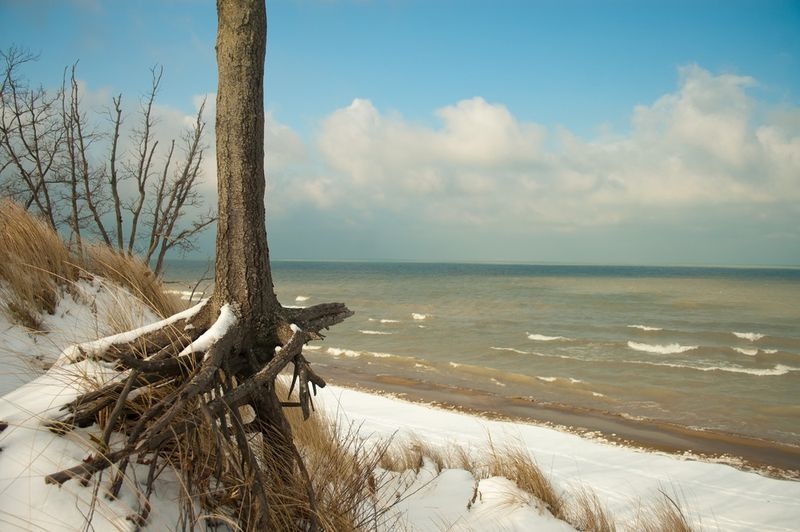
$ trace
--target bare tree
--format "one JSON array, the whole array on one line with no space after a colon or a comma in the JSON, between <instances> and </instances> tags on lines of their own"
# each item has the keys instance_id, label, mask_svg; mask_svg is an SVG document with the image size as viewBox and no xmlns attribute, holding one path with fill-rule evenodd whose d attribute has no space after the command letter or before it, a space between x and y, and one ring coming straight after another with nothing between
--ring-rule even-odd
<instances>
[{"instance_id":1,"label":"bare tree","mask_svg":"<svg viewBox=\"0 0 800 532\"><path fill-rule=\"evenodd\" d=\"M302 309L284 308L278 301L273 286L265 226L264 121L263 88L266 35L266 12L264 0L218 0L217 60L219 71L216 125L219 221L217 234L215 288L212 298L187 313L165 320L158 329L139 335L134 341L113 342L107 347L84 347L82 357L116 362L120 369L130 370L124 379L86 393L65 407L67 414L54 425L61 430L102 420L107 424L99 453L71 468L48 476L46 481L60 484L74 477L86 478L115 464L123 475L131 458L148 460L155 472L179 449L190 447L195 433L211 434L212 454L229 468L237 468L249 481L223 486L227 497L237 506L242 529L274 530L270 509L273 497L296 471L305 477L305 493L288 494L295 500L306 498L308 511L299 511L290 522L298 529L317 530L318 524L312 487L283 412L283 406L299 406L307 418L312 407L310 388L326 385L303 356L302 349L307 342L321 338L321 331L353 315L342 303L328 303ZM299 383L297 403L282 403L275 394L275 377L290 361L294 366L293 384ZM201 491L214 471L202 473L188 467L186 485ZM112 448L109 439L112 429L125 431L125 442ZM247 404L255 414L252 421L245 423L238 410ZM136 401L145 396L153 399L145 411L137 410ZM266 454L259 456L252 435L258 435ZM118 475L111 493L119 492L122 477ZM155 474L148 476L146 492L149 496ZM139 522L147 517L147 504L142 505ZM224 484L226 478L221 473L214 477Z\"/></svg>"},{"instance_id":2,"label":"bare tree","mask_svg":"<svg viewBox=\"0 0 800 532\"><path fill-rule=\"evenodd\" d=\"M42 87L30 88L17 77L17 69L36 58L31 55L13 47L6 52L2 52L4 63L3 81L0 90L0 140L5 161L0 167L4 171L13 170L17 175L17 179L3 182L3 192L29 209L33 207L53 228L57 228L58 208L52 193L54 168L62 148L64 131L59 120L57 105L61 94L49 95Z\"/></svg>"},{"instance_id":3,"label":"bare tree","mask_svg":"<svg viewBox=\"0 0 800 532\"><path fill-rule=\"evenodd\" d=\"M84 109L75 64L65 70L60 90L48 92L41 87L33 88L20 75L20 67L36 58L15 48L2 53L4 64L0 110L0 191L45 218L53 228L66 228L76 249L80 251L88 235L127 254L138 252L151 262L156 273L161 274L168 253L173 250L188 251L193 249L198 235L216 220L214 212L203 212L199 187L204 149L204 104L200 107L193 125L185 134L178 148L173 140L165 154L159 154L154 106L163 75L161 66L151 69L151 87L141 102L138 114L140 120L130 140L136 146L130 154L121 149L121 133L124 117L121 94L112 98L113 109L108 110L111 132L104 135Z\"/></svg>"}]
</instances>

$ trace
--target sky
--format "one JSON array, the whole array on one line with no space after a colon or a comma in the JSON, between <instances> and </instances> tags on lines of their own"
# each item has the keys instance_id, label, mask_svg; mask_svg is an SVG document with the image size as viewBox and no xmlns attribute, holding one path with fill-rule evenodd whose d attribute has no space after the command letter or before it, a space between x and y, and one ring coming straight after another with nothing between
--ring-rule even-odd
<instances>
[{"instance_id":1,"label":"sky","mask_svg":"<svg viewBox=\"0 0 800 532\"><path fill-rule=\"evenodd\" d=\"M686 1L276 0L268 2L268 45L265 88L268 238L273 259L468 261L554 263L736 265L800 266L800 1ZM164 77L158 99L159 136L176 136L189 123L203 97L207 97L207 153L202 194L215 204L214 123L216 3L194 0L0 0L0 48L16 45L40 55L24 72L46 88L60 85L63 68L77 61L84 101L100 110L121 92L131 115L149 86L151 66L164 65ZM203 237L197 257L213 255L213 230Z\"/></svg>"}]
</instances>

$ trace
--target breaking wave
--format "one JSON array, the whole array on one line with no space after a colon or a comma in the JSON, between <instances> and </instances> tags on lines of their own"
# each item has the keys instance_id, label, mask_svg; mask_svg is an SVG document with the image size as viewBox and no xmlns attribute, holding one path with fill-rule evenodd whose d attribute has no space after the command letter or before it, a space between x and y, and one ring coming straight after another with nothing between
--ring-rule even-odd
<instances>
[{"instance_id":1,"label":"breaking wave","mask_svg":"<svg viewBox=\"0 0 800 532\"><path fill-rule=\"evenodd\" d=\"M537 334L526 333L528 338L528 339L536 341L545 341L566 340L570 339L562 336L549 336L545 335Z\"/></svg>"},{"instance_id":2,"label":"breaking wave","mask_svg":"<svg viewBox=\"0 0 800 532\"><path fill-rule=\"evenodd\" d=\"M700 366L682 364L660 363L641 361L625 361L628 363L680 369L688 369L707 372L712 371L718 371L751 375L756 376L777 376L784 375L790 372L800 371L800 368L787 366L779 363L772 368L747 368L739 366L708 366L704 367Z\"/></svg>"},{"instance_id":3,"label":"breaking wave","mask_svg":"<svg viewBox=\"0 0 800 532\"><path fill-rule=\"evenodd\" d=\"M663 330L662 328L658 327L654 327L643 325L629 325L627 327L629 328L633 328L638 329L644 331L659 331Z\"/></svg>"},{"instance_id":4,"label":"breaking wave","mask_svg":"<svg viewBox=\"0 0 800 532\"><path fill-rule=\"evenodd\" d=\"M308 296L300 295L295 298L296 303L297 302L303 302L308 300L311 298Z\"/></svg>"},{"instance_id":5,"label":"breaking wave","mask_svg":"<svg viewBox=\"0 0 800 532\"><path fill-rule=\"evenodd\" d=\"M415 320L425 320L429 317L427 314L417 313L412 313L412 318Z\"/></svg>"},{"instance_id":6,"label":"breaking wave","mask_svg":"<svg viewBox=\"0 0 800 532\"><path fill-rule=\"evenodd\" d=\"M368 335L390 335L393 333L389 332L382 331L366 330L359 330L360 333Z\"/></svg>"},{"instance_id":7,"label":"breaking wave","mask_svg":"<svg viewBox=\"0 0 800 532\"><path fill-rule=\"evenodd\" d=\"M762 339L765 335L760 333L748 332L733 332L732 334L739 338L748 340L752 342Z\"/></svg>"},{"instance_id":8,"label":"breaking wave","mask_svg":"<svg viewBox=\"0 0 800 532\"><path fill-rule=\"evenodd\" d=\"M732 349L737 352L744 355L751 356L756 356L758 353L758 349L749 349L745 348L733 347Z\"/></svg>"},{"instance_id":9,"label":"breaking wave","mask_svg":"<svg viewBox=\"0 0 800 532\"><path fill-rule=\"evenodd\" d=\"M506 347L493 347L495 346L489 348L492 350L499 351L504 351L511 352L519 354L531 354L527 351L525 351L514 348Z\"/></svg>"},{"instance_id":10,"label":"breaking wave","mask_svg":"<svg viewBox=\"0 0 800 532\"><path fill-rule=\"evenodd\" d=\"M627 344L631 349L643 352L661 354L677 354L697 349L698 346L686 346L675 343L665 345L640 343L638 342L628 341Z\"/></svg>"}]
</instances>

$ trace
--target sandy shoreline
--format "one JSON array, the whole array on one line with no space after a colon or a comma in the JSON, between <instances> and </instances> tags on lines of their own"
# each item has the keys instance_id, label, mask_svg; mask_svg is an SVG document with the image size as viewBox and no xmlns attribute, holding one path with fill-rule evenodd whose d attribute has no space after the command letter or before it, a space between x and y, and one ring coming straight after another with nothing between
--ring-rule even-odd
<instances>
[{"instance_id":1,"label":"sandy shoreline","mask_svg":"<svg viewBox=\"0 0 800 532\"><path fill-rule=\"evenodd\" d=\"M332 384L378 394L393 395L412 402L425 403L489 418L548 425L584 436L604 440L631 447L667 453L702 460L721 462L776 478L800 480L800 447L723 432L707 430L697 430L673 424L643 419L632 419L602 411L557 404L540 404L525 398L507 398L484 391L428 382L382 374L374 375L326 365L322 375Z\"/></svg>"}]
</instances>

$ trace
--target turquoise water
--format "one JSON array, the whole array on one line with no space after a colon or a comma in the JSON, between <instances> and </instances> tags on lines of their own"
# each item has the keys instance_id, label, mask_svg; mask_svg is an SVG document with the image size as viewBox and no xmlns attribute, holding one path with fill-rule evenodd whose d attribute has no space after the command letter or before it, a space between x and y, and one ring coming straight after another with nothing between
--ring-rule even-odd
<instances>
[{"instance_id":1,"label":"turquoise water","mask_svg":"<svg viewBox=\"0 0 800 532\"><path fill-rule=\"evenodd\" d=\"M276 290L283 305L305 306L330 301L344 301L357 314L329 332L326 340L308 352L315 364L358 368L424 382L443 383L487 391L507 397L523 397L704 428L710 428L794 444L800 443L800 269L676 268L455 264L278 262L272 264ZM182 289L203 274L205 263L172 263L166 276Z\"/></svg>"}]
</instances>

